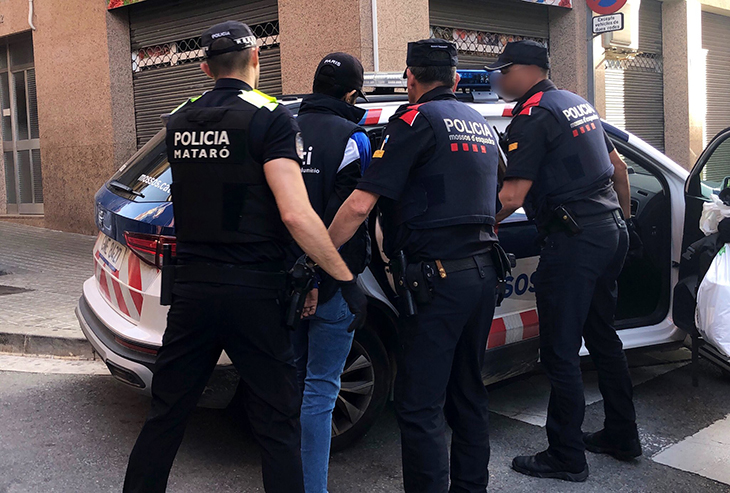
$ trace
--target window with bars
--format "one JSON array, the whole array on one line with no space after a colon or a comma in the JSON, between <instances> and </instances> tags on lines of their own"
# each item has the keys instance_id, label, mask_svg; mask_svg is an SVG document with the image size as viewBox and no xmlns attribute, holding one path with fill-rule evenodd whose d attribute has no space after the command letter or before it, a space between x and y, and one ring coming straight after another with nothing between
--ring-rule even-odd
<instances>
[{"instance_id":1,"label":"window with bars","mask_svg":"<svg viewBox=\"0 0 730 493\"><path fill-rule=\"evenodd\" d=\"M547 47L549 43L547 39L472 30L435 26L431 26L431 36L435 38L444 39L455 43L460 54L460 66L464 65L464 61L468 65L478 65L496 59L508 42L528 39L536 41Z\"/></svg>"},{"instance_id":2,"label":"window with bars","mask_svg":"<svg viewBox=\"0 0 730 493\"><path fill-rule=\"evenodd\" d=\"M32 38L28 35L0 40L0 103L3 168L5 183L5 196L7 213L34 214L43 213L43 194L41 156L39 134L38 109Z\"/></svg>"},{"instance_id":3,"label":"window with bars","mask_svg":"<svg viewBox=\"0 0 730 493\"><path fill-rule=\"evenodd\" d=\"M204 59L204 52L201 45L201 37L193 37L162 44L140 48L132 52L132 68L135 73L162 67L166 67L196 62L198 63ZM258 40L259 46L263 51L279 46L279 23L276 21L250 26Z\"/></svg>"}]
</instances>

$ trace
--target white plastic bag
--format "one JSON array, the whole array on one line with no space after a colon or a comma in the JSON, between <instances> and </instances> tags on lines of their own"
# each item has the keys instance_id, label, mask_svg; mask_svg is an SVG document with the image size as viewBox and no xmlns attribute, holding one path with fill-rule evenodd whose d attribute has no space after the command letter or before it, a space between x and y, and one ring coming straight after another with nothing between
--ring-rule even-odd
<instances>
[{"instance_id":1,"label":"white plastic bag","mask_svg":"<svg viewBox=\"0 0 730 493\"><path fill-rule=\"evenodd\" d=\"M713 234L718 232L718 224L724 219L730 217L730 206L725 205L720 199L718 195L712 194L711 197L712 202L708 202L703 205L703 211L700 220L700 228L706 236Z\"/></svg>"},{"instance_id":2,"label":"white plastic bag","mask_svg":"<svg viewBox=\"0 0 730 493\"><path fill-rule=\"evenodd\" d=\"M702 281L698 291L695 321L697 327L705 340L730 358L730 244L726 244L720 250L714 259L706 275Z\"/></svg>"}]
</instances>

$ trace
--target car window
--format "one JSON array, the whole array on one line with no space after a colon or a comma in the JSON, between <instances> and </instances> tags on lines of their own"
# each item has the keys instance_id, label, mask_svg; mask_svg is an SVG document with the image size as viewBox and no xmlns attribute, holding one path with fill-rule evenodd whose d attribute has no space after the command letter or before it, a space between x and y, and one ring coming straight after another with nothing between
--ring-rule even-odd
<instances>
[{"instance_id":1,"label":"car window","mask_svg":"<svg viewBox=\"0 0 730 493\"><path fill-rule=\"evenodd\" d=\"M172 182L171 169L167 157L165 142L165 132L161 131L152 139L137 153L112 177L112 181L116 181L131 188L136 194L128 194L115 188L111 188L115 193L132 199L136 202L164 202L170 200L170 186Z\"/></svg>"},{"instance_id":2,"label":"car window","mask_svg":"<svg viewBox=\"0 0 730 493\"><path fill-rule=\"evenodd\" d=\"M712 193L717 194L721 189L730 185L730 139L725 139L713 152L707 161L701 173L702 191L703 195L709 198Z\"/></svg>"}]
</instances>

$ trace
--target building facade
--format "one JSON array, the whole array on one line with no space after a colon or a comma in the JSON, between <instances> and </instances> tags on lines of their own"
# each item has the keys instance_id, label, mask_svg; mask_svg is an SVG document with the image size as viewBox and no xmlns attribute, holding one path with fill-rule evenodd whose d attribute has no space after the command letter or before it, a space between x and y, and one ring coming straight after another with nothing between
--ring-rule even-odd
<instances>
[{"instance_id":1,"label":"building facade","mask_svg":"<svg viewBox=\"0 0 730 493\"><path fill-rule=\"evenodd\" d=\"M359 57L368 71L403 71L407 42L432 35L457 42L462 68L480 68L495 58L508 40L533 39L549 47L553 66L551 76L558 85L591 98L605 119L640 136L689 169L709 138L730 123L730 100L724 97L730 83L730 0L640 0L638 46L629 54L606 49L601 39L590 36L591 14L583 0L457 0L208 0L37 0L31 13L28 0L0 0L0 103L2 112L0 162L0 218L82 233L94 233L93 196L100 186L163 125L159 117L186 99L212 87L198 66L203 57L199 36L204 29L220 20L235 19L248 23L260 39L262 68L261 89L273 95L307 93L318 60L329 51L345 51Z\"/></svg>"}]
</instances>

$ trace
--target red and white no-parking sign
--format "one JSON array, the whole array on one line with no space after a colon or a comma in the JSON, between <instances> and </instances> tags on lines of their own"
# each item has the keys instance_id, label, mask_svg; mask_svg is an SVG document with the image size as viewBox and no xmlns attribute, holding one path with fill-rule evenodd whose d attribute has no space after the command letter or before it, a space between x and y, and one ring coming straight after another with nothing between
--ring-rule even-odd
<instances>
[{"instance_id":1,"label":"red and white no-parking sign","mask_svg":"<svg viewBox=\"0 0 730 493\"><path fill-rule=\"evenodd\" d=\"M622 8L627 2L627 0L586 0L588 7L593 11L599 14L611 14L616 12Z\"/></svg>"}]
</instances>

